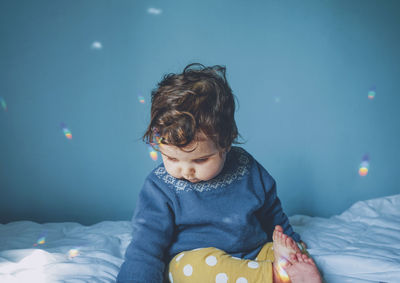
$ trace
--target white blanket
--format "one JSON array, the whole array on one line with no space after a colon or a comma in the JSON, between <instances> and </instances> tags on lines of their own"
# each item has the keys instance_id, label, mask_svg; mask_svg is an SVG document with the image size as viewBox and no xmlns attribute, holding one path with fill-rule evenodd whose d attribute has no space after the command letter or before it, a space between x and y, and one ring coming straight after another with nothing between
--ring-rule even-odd
<instances>
[{"instance_id":1,"label":"white blanket","mask_svg":"<svg viewBox=\"0 0 400 283\"><path fill-rule=\"evenodd\" d=\"M123 261L125 250L131 239L131 227L129 221L120 221L116 222L106 221L90 226L85 226L75 223L56 223L40 224L24 221L0 225L0 283L39 283L44 282L48 283L59 282L114 282Z\"/></svg>"},{"instance_id":2,"label":"white blanket","mask_svg":"<svg viewBox=\"0 0 400 283\"><path fill-rule=\"evenodd\" d=\"M123 259L126 248L131 238L131 228L129 221L106 221L90 226L84 226L77 223L55 223L39 224L27 221L18 221L0 226L0 283L49 282L114 282ZM301 234L303 240L308 244L310 253L317 263L328 283L365 282L400 282L400 195L359 202L340 215L329 218L322 218L297 215L289 218L295 230Z\"/></svg>"},{"instance_id":3,"label":"white blanket","mask_svg":"<svg viewBox=\"0 0 400 283\"><path fill-rule=\"evenodd\" d=\"M310 217L301 215L290 216L290 221L294 228L308 245L308 250L321 270L327 282L343 283L348 282L387 282L400 283L400 194L391 196L365 201L361 201L356 203L340 215L329 218Z\"/></svg>"}]
</instances>

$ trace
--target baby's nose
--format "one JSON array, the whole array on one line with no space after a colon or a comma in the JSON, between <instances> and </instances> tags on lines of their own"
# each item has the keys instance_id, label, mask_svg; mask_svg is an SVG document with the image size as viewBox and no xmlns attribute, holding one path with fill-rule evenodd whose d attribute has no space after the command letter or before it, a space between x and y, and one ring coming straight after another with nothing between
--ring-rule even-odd
<instances>
[{"instance_id":1,"label":"baby's nose","mask_svg":"<svg viewBox=\"0 0 400 283\"><path fill-rule=\"evenodd\" d=\"M195 171L193 167L186 167L182 169L182 174L184 178L191 177L195 172Z\"/></svg>"}]
</instances>

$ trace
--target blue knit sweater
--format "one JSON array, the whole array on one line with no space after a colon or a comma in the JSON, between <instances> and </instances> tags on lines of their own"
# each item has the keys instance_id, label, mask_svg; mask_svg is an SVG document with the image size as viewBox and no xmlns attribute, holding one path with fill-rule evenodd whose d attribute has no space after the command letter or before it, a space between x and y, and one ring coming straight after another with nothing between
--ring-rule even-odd
<instances>
[{"instance_id":1,"label":"blue knit sweater","mask_svg":"<svg viewBox=\"0 0 400 283\"><path fill-rule=\"evenodd\" d=\"M218 176L211 180L197 183L193 183L175 178L167 173L163 164L154 169L146 179L140 194L132 221L133 229L132 240L126 251L126 259L121 268L116 282L153 283L162 283L165 269L170 259L180 252L205 247L216 247L234 256L249 259L254 259L264 244L272 239L272 233L275 225L279 224L283 227L284 233L290 236L296 241L300 240L299 234L295 233L290 225L287 217L283 211L277 194L275 181L261 165L248 153L240 147L233 147L227 155L225 166Z\"/></svg>"}]
</instances>

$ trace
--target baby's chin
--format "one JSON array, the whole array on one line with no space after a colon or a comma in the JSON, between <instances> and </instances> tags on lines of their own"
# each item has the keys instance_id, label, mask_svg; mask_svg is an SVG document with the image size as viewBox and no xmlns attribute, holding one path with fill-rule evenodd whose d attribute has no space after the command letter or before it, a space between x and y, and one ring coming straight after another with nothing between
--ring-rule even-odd
<instances>
[{"instance_id":1,"label":"baby's chin","mask_svg":"<svg viewBox=\"0 0 400 283\"><path fill-rule=\"evenodd\" d=\"M193 183L197 183L201 181L202 180L196 179L190 179L180 178L181 180L185 180L190 182Z\"/></svg>"},{"instance_id":2,"label":"baby's chin","mask_svg":"<svg viewBox=\"0 0 400 283\"><path fill-rule=\"evenodd\" d=\"M182 177L180 178L179 179L188 181L192 183L197 183L203 181L207 181L211 180L217 176L219 175L220 172L218 172L218 174L215 174L211 176L207 176L201 179L196 178L192 179L186 179Z\"/></svg>"}]
</instances>

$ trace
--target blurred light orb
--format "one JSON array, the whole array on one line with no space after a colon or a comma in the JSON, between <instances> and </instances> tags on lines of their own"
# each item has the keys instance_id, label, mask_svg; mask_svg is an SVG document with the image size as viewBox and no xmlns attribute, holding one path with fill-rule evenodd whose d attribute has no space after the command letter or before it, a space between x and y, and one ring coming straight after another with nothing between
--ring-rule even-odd
<instances>
[{"instance_id":1,"label":"blurred light orb","mask_svg":"<svg viewBox=\"0 0 400 283\"><path fill-rule=\"evenodd\" d=\"M288 263L286 259L282 258L278 260L278 272L281 280L283 280L285 282L289 282L289 277L287 273L284 269L284 265L285 267Z\"/></svg>"},{"instance_id":2,"label":"blurred light orb","mask_svg":"<svg viewBox=\"0 0 400 283\"><path fill-rule=\"evenodd\" d=\"M0 101L1 107L5 110L3 111L7 111L7 105L5 100L3 99L5 98L0 97Z\"/></svg>"},{"instance_id":3,"label":"blurred light orb","mask_svg":"<svg viewBox=\"0 0 400 283\"><path fill-rule=\"evenodd\" d=\"M163 12L161 11L163 10L155 8L151 7L152 8L148 8L147 12L150 14L155 15L159 15Z\"/></svg>"},{"instance_id":4,"label":"blurred light orb","mask_svg":"<svg viewBox=\"0 0 400 283\"><path fill-rule=\"evenodd\" d=\"M80 254L78 249L73 249L69 250L68 254L69 258L73 258L79 255Z\"/></svg>"},{"instance_id":5,"label":"blurred light orb","mask_svg":"<svg viewBox=\"0 0 400 283\"><path fill-rule=\"evenodd\" d=\"M368 174L369 168L369 158L368 154L365 154L362 159L359 169L359 175L362 176L366 176Z\"/></svg>"},{"instance_id":6,"label":"blurred light orb","mask_svg":"<svg viewBox=\"0 0 400 283\"><path fill-rule=\"evenodd\" d=\"M63 128L64 135L65 135L67 139L72 139L72 135L68 128Z\"/></svg>"},{"instance_id":7,"label":"blurred light orb","mask_svg":"<svg viewBox=\"0 0 400 283\"><path fill-rule=\"evenodd\" d=\"M158 157L158 155L156 151L151 151L150 154L150 156L153 161L157 161Z\"/></svg>"},{"instance_id":8,"label":"blurred light orb","mask_svg":"<svg viewBox=\"0 0 400 283\"><path fill-rule=\"evenodd\" d=\"M138 98L139 102L142 104L146 103L145 102L145 101L144 97L139 95Z\"/></svg>"},{"instance_id":9,"label":"blurred light orb","mask_svg":"<svg viewBox=\"0 0 400 283\"><path fill-rule=\"evenodd\" d=\"M362 176L366 176L368 173L368 168L364 167L360 167L362 168L359 168L359 175Z\"/></svg>"},{"instance_id":10,"label":"blurred light orb","mask_svg":"<svg viewBox=\"0 0 400 283\"><path fill-rule=\"evenodd\" d=\"M66 138L68 139L72 139L72 135L70 130L68 129L64 123L61 123L61 127Z\"/></svg>"},{"instance_id":11,"label":"blurred light orb","mask_svg":"<svg viewBox=\"0 0 400 283\"><path fill-rule=\"evenodd\" d=\"M150 157L153 161L157 161L158 157L158 154L156 150L151 146L149 146L149 153Z\"/></svg>"},{"instance_id":12,"label":"blurred light orb","mask_svg":"<svg viewBox=\"0 0 400 283\"><path fill-rule=\"evenodd\" d=\"M369 99L373 99L374 98L376 94L375 91L369 91L368 93L368 97Z\"/></svg>"},{"instance_id":13,"label":"blurred light orb","mask_svg":"<svg viewBox=\"0 0 400 283\"><path fill-rule=\"evenodd\" d=\"M374 99L374 98L376 94L376 87L374 86L369 90L368 94L368 98L371 100Z\"/></svg>"},{"instance_id":14,"label":"blurred light orb","mask_svg":"<svg viewBox=\"0 0 400 283\"><path fill-rule=\"evenodd\" d=\"M65 135L68 139L72 139L72 134L70 132L66 132L68 133L65 133Z\"/></svg>"},{"instance_id":15,"label":"blurred light orb","mask_svg":"<svg viewBox=\"0 0 400 283\"><path fill-rule=\"evenodd\" d=\"M44 236L40 237L34 245L34 246L41 245L45 243L46 238L47 237Z\"/></svg>"},{"instance_id":16,"label":"blurred light orb","mask_svg":"<svg viewBox=\"0 0 400 283\"><path fill-rule=\"evenodd\" d=\"M96 41L92 43L91 48L92 49L97 50L101 50L103 47L101 42L97 41Z\"/></svg>"}]
</instances>

